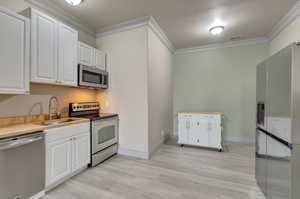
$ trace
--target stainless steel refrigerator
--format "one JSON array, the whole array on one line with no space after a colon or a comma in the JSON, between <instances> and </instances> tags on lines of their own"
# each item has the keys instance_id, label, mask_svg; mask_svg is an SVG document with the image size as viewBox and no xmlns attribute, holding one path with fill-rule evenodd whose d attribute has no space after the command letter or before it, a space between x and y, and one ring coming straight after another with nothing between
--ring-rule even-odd
<instances>
[{"instance_id":1,"label":"stainless steel refrigerator","mask_svg":"<svg viewBox=\"0 0 300 199\"><path fill-rule=\"evenodd\" d=\"M300 199L300 43L294 43L264 61L257 66L257 108L256 143L256 176L257 182L267 199Z\"/></svg>"}]
</instances>

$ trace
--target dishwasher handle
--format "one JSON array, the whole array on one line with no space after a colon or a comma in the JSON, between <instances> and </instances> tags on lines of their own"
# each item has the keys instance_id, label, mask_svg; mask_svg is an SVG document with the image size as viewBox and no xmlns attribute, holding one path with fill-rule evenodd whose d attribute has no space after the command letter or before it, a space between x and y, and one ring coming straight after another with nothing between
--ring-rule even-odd
<instances>
[{"instance_id":1,"label":"dishwasher handle","mask_svg":"<svg viewBox=\"0 0 300 199\"><path fill-rule=\"evenodd\" d=\"M16 139L11 141L0 143L0 151L16 148L24 145L30 144L34 142L36 142L43 139L43 136L35 136L37 137L32 137Z\"/></svg>"}]
</instances>

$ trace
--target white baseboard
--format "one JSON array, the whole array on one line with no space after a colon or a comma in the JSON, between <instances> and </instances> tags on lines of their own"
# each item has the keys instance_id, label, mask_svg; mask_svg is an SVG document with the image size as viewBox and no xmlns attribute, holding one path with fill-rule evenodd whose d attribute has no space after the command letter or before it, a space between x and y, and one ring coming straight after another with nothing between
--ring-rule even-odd
<instances>
[{"instance_id":1,"label":"white baseboard","mask_svg":"<svg viewBox=\"0 0 300 199\"><path fill-rule=\"evenodd\" d=\"M145 159L149 160L150 158L150 154L146 152L142 152L133 150L127 149L120 147L119 146L118 153L119 154L127 156L130 156L138 158Z\"/></svg>"},{"instance_id":2,"label":"white baseboard","mask_svg":"<svg viewBox=\"0 0 300 199\"><path fill-rule=\"evenodd\" d=\"M40 192L29 198L30 199L39 199L45 196L45 191L44 190Z\"/></svg>"},{"instance_id":3,"label":"white baseboard","mask_svg":"<svg viewBox=\"0 0 300 199\"><path fill-rule=\"evenodd\" d=\"M225 136L223 137L224 141L234 142L247 143L255 143L255 139L253 138L246 138L235 136Z\"/></svg>"},{"instance_id":4,"label":"white baseboard","mask_svg":"<svg viewBox=\"0 0 300 199\"><path fill-rule=\"evenodd\" d=\"M82 172L88 168L88 165L87 165L83 167L70 174L59 180L51 184L47 185L46 184L45 192L47 192L53 189L61 184L66 181Z\"/></svg>"}]
</instances>

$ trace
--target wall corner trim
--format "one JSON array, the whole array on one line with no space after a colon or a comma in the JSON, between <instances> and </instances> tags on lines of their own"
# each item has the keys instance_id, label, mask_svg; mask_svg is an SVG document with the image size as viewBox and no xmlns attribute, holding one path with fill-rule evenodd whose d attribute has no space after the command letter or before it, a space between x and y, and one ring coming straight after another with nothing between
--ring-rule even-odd
<instances>
[{"instance_id":1,"label":"wall corner trim","mask_svg":"<svg viewBox=\"0 0 300 199\"><path fill-rule=\"evenodd\" d=\"M57 16L62 19L81 30L89 34L94 37L96 37L96 31L92 28L89 26L85 24L78 18L68 13L61 8L50 1L32 0L25 0L27 3L35 7L46 11L55 16Z\"/></svg>"},{"instance_id":2,"label":"wall corner trim","mask_svg":"<svg viewBox=\"0 0 300 199\"><path fill-rule=\"evenodd\" d=\"M164 43L167 48L173 53L174 53L176 49L175 48L173 44L168 38L164 31L162 30L160 26L154 18L155 17L150 16L150 18L148 24L148 25L151 29L158 37L161 41L163 43Z\"/></svg>"},{"instance_id":3,"label":"wall corner trim","mask_svg":"<svg viewBox=\"0 0 300 199\"><path fill-rule=\"evenodd\" d=\"M179 49L175 51L175 54L185 54L198 52L212 50L225 48L241 46L248 45L252 45L264 43L268 43L269 41L270 40L266 37L258 37L258 38L242 40L225 42L223 43L219 43L206 45L196 46L197 47Z\"/></svg>"},{"instance_id":4,"label":"wall corner trim","mask_svg":"<svg viewBox=\"0 0 300 199\"><path fill-rule=\"evenodd\" d=\"M271 42L275 37L276 37L290 24L299 16L300 16L300 1L296 3L282 19L274 26L270 34L268 35Z\"/></svg>"},{"instance_id":5,"label":"wall corner trim","mask_svg":"<svg viewBox=\"0 0 300 199\"><path fill-rule=\"evenodd\" d=\"M131 20L121 23L104 28L98 30L96 36L97 38L117 33L134 29L141 27L148 26L158 37L169 50L173 53L175 52L175 48L172 43L168 38L155 19L151 16L144 16L146 17L142 17Z\"/></svg>"}]
</instances>

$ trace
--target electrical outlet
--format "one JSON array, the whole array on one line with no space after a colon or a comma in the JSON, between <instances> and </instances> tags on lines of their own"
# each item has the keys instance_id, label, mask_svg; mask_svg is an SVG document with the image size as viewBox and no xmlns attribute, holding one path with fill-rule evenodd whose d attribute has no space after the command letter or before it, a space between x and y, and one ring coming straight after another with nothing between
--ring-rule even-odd
<instances>
[{"instance_id":1,"label":"electrical outlet","mask_svg":"<svg viewBox=\"0 0 300 199\"><path fill-rule=\"evenodd\" d=\"M161 137L164 138L165 136L165 131L163 130L161 130Z\"/></svg>"}]
</instances>

